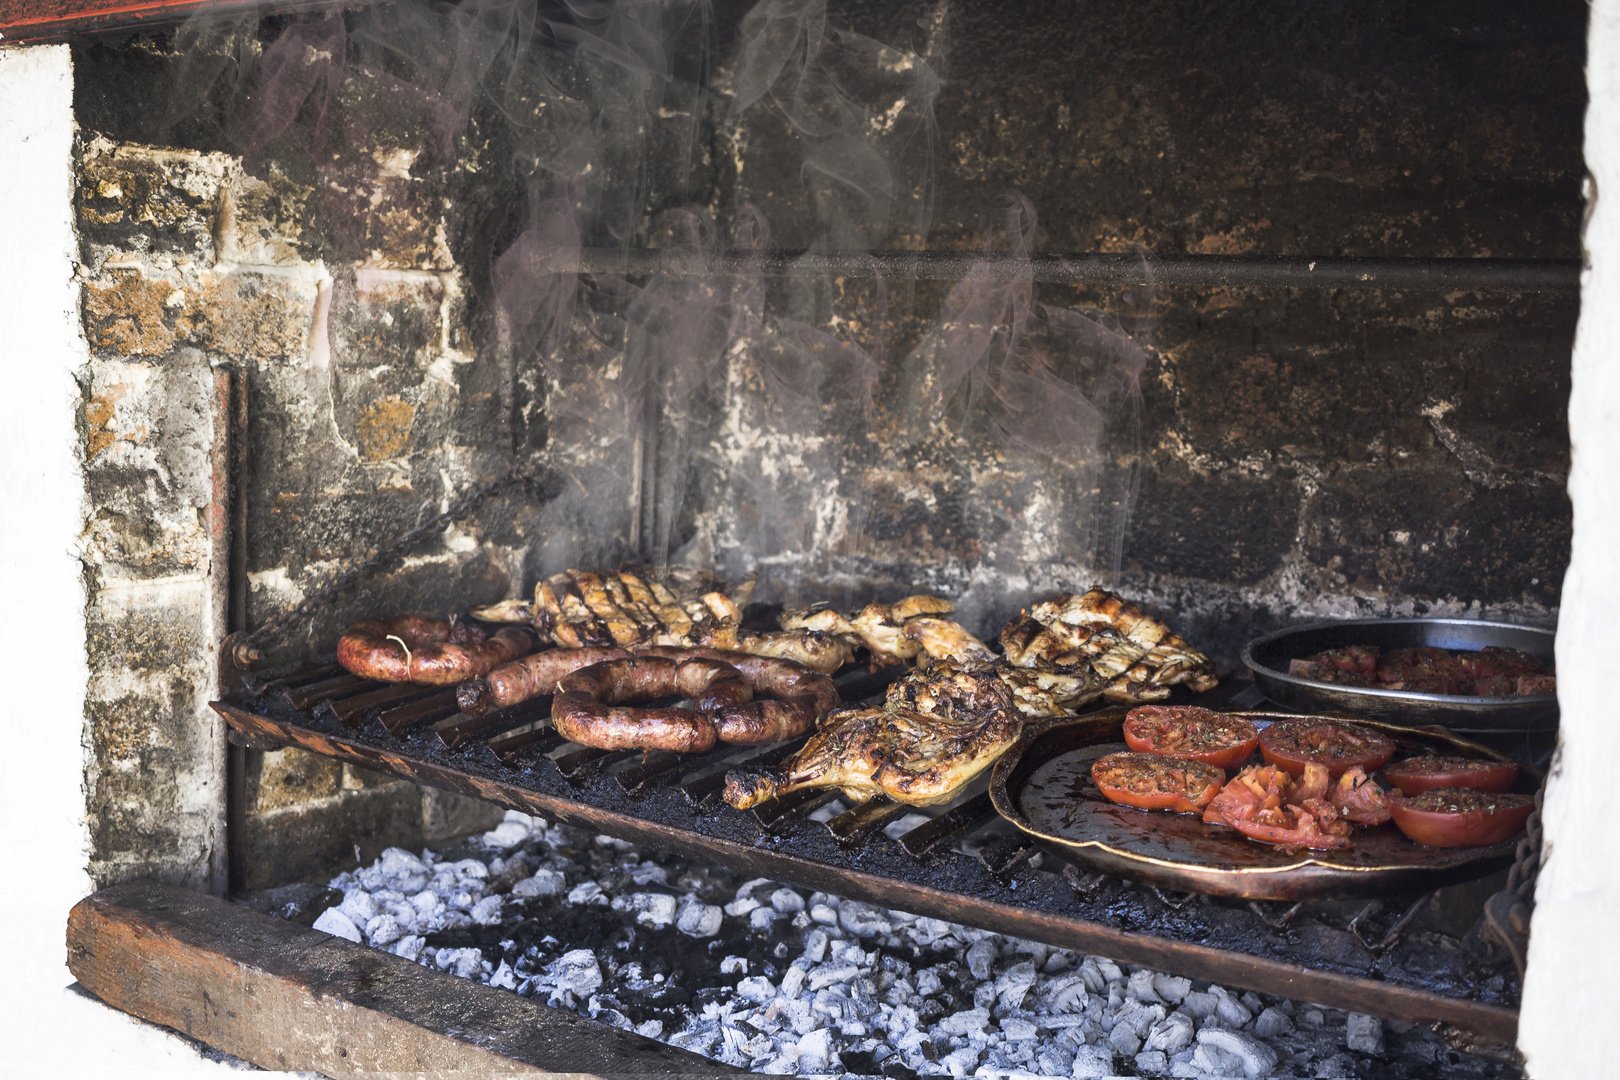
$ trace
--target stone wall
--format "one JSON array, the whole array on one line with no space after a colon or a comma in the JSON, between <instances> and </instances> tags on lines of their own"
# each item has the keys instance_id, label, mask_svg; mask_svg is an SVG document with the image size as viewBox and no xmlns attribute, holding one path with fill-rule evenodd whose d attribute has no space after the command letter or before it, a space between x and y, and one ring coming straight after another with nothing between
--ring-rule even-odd
<instances>
[{"instance_id":1,"label":"stone wall","mask_svg":"<svg viewBox=\"0 0 1620 1080\"><path fill-rule=\"evenodd\" d=\"M1470 613L1552 623L1569 547L1567 402L1576 295L1195 289L1155 286L1149 250L1160 253L1579 258L1582 5L1526 13L1366 2L1305 13L1257 3L1212 13L1110 1L1083 10L958 3L728 3L621 5L608 21L577 13L537 36L468 13L414 4L132 35L77 46L83 318L94 356L84 379L92 638L91 807L107 877L151 866L184 878L216 853L218 728L205 712L221 581L207 523L213 373L239 367L248 383L248 624L260 625L478 484L516 467L553 485L549 501L502 498L273 646L272 663L324 652L352 619L403 607L448 610L527 591L540 574L634 557L687 560L761 576L760 600L851 604L924 587L957 597L983 634L1035 595L1103 580L1166 613L1229 669L1248 635L1312 615ZM920 248L1019 256L1038 251L1142 251L1143 281L1127 289L1038 286L1019 275L946 281L705 269L720 248ZM370 844L391 828L427 829L403 792L285 754L254 760L255 824L264 851L329 853L309 830L342 811ZM689 270L663 275L565 272L582 250L661 249ZM448 78L451 53L474 67Z\"/></svg>"},{"instance_id":2,"label":"stone wall","mask_svg":"<svg viewBox=\"0 0 1620 1080\"><path fill-rule=\"evenodd\" d=\"M254 475L248 502L264 533L310 518L310 547L328 546L332 562L371 554L376 534L317 531L324 504L353 498L348 489L407 488L412 439L435 440L434 412L455 389L456 354L443 348L455 277L413 267L348 268L337 276L287 238L299 227L284 215L301 193L248 176L233 155L113 143L93 136L80 144L78 204L84 325L92 360L83 376L82 447L89 498L81 553L89 592L89 797L93 878L101 885L134 876L154 876L216 891L225 888L223 728L206 703L217 694L216 645L224 635L225 561L220 525L211 520L224 426L218 382L227 367L248 372ZM248 887L307 877L392 844L416 846L498 821L493 809L292 750L250 754L246 790ZM488 554L466 540L415 564L461 579L491 565ZM256 609L274 611L299 599L294 580L279 565L252 576ZM345 345L357 338L386 339L391 333L409 337L384 355L404 368L392 380ZM426 466L438 473L452 468L441 459Z\"/></svg>"}]
</instances>

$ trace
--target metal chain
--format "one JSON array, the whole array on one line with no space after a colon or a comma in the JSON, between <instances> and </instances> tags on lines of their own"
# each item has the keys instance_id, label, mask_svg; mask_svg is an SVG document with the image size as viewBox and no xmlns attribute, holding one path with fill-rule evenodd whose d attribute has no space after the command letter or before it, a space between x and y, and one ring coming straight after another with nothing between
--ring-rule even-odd
<instances>
[{"instance_id":1,"label":"metal chain","mask_svg":"<svg viewBox=\"0 0 1620 1080\"><path fill-rule=\"evenodd\" d=\"M504 476L463 494L448 509L407 532L371 557L338 577L294 607L282 612L251 632L238 638L233 646L234 658L239 667L246 669L261 658L261 648L292 627L311 618L367 578L391 568L412 548L424 540L465 519L492 497L510 487L521 485L536 499L548 499L550 492L544 483L515 469Z\"/></svg>"},{"instance_id":2,"label":"metal chain","mask_svg":"<svg viewBox=\"0 0 1620 1080\"><path fill-rule=\"evenodd\" d=\"M1535 808L1526 821L1526 835L1520 841L1515 850L1515 861L1509 872L1506 889L1512 891L1527 903L1533 904L1534 890L1541 863L1542 839L1541 816L1545 787L1545 783L1538 789L1535 799Z\"/></svg>"},{"instance_id":3,"label":"metal chain","mask_svg":"<svg viewBox=\"0 0 1620 1080\"><path fill-rule=\"evenodd\" d=\"M1505 948L1523 979L1527 962L1530 922L1534 906L1534 890L1543 855L1543 839L1541 817L1545 788L1545 780L1535 796L1535 807L1526 822L1526 833L1515 849L1515 860L1510 869L1505 887L1486 901L1478 931L1484 941Z\"/></svg>"}]
</instances>

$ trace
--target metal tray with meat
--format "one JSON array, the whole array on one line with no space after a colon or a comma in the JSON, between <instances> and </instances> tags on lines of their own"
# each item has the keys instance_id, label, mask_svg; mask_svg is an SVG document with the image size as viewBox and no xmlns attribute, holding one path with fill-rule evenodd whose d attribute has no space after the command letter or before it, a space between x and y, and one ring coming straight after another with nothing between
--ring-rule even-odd
<instances>
[{"instance_id":1,"label":"metal tray with meat","mask_svg":"<svg viewBox=\"0 0 1620 1080\"><path fill-rule=\"evenodd\" d=\"M1272 702L1301 711L1344 709L1361 716L1398 724L1441 723L1456 732L1470 734L1555 731L1558 721L1557 699L1554 693L1495 696L1423 692L1412 688L1392 689L1337 684L1290 672L1290 664L1329 650L1360 646L1388 651L1421 648L1438 648L1467 654L1490 648L1518 650L1551 666L1553 659L1553 630L1472 619L1413 618L1346 620L1295 627L1256 638L1247 645L1242 656L1262 693Z\"/></svg>"},{"instance_id":2,"label":"metal tray with meat","mask_svg":"<svg viewBox=\"0 0 1620 1080\"><path fill-rule=\"evenodd\" d=\"M1120 877L1144 881L1159 888L1252 899L1285 900L1368 898L1424 890L1490 875L1512 863L1516 839L1485 847L1426 848L1410 841L1390 824L1357 831L1352 846L1338 851L1259 844L1232 829L1208 825L1199 816L1119 805L1106 799L1092 780L1091 767L1100 756L1126 750L1121 730L1127 709L1112 708L1030 731L995 765L989 789L995 807L1006 820L1060 856ZM1352 719L1393 739L1398 753L1451 755L1505 762L1505 756L1439 727L1415 728L1337 714L1319 719ZM1295 714L1242 711L1241 715L1262 729L1274 721L1302 719ZM1521 767L1518 790L1534 791L1540 775Z\"/></svg>"}]
</instances>

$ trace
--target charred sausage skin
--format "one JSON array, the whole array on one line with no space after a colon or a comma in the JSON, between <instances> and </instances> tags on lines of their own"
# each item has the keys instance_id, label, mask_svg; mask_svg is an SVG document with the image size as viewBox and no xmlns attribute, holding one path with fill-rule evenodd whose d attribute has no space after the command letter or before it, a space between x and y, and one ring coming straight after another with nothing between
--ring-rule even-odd
<instances>
[{"instance_id":1,"label":"charred sausage skin","mask_svg":"<svg viewBox=\"0 0 1620 1080\"><path fill-rule=\"evenodd\" d=\"M570 649L553 649L527 655L496 668L484 676L462 683L457 690L458 707L469 716L479 716L493 709L504 709L536 697L555 693L560 681L579 669L607 661L622 659L630 655L617 647L589 647Z\"/></svg>"},{"instance_id":2,"label":"charred sausage skin","mask_svg":"<svg viewBox=\"0 0 1620 1080\"><path fill-rule=\"evenodd\" d=\"M558 733L574 742L601 749L659 749L695 754L713 748L717 737L715 727L703 713L750 701L753 691L738 671L726 663L703 657L681 658L637 657L604 662L575 671L560 682L552 707L553 723ZM648 708L627 707L624 703L672 697L691 697L702 712L671 706Z\"/></svg>"},{"instance_id":3,"label":"charred sausage skin","mask_svg":"<svg viewBox=\"0 0 1620 1080\"><path fill-rule=\"evenodd\" d=\"M436 686L453 685L485 674L527 653L534 644L529 634L516 628L505 628L491 635L480 627L456 619L414 614L356 623L339 640L337 655L340 665L355 675L381 681Z\"/></svg>"},{"instance_id":4,"label":"charred sausage skin","mask_svg":"<svg viewBox=\"0 0 1620 1080\"><path fill-rule=\"evenodd\" d=\"M668 658L701 657L729 664L740 672L757 695L769 695L777 700L756 700L705 711L723 743L741 745L761 745L796 737L813 729L841 700L831 676L811 670L794 661L729 650L653 648L637 655Z\"/></svg>"}]
</instances>

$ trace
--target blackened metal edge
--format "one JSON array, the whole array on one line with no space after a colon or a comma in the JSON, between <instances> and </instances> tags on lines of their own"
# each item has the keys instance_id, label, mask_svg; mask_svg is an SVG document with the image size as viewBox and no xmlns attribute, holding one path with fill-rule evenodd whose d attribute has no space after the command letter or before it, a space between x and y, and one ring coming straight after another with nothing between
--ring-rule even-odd
<instances>
[{"instance_id":1,"label":"blackened metal edge","mask_svg":"<svg viewBox=\"0 0 1620 1080\"><path fill-rule=\"evenodd\" d=\"M665 851L873 903L1218 982L1365 1013L1409 1020L1437 1020L1510 1045L1517 1035L1517 1009L1401 984L1405 971L1397 966L1377 971L1381 980L1216 946L1210 933L1190 929L1188 941L1062 913L1084 904L1058 875L1031 871L999 882L974 859L948 850L925 862L911 860L878 837L862 848L842 853L822 825L806 821L792 836L765 836L728 808L692 808L670 787L638 799L627 796L606 776L573 788L553 769L535 766L506 771L471 752L440 753L441 763L411 753L426 741L406 739L402 751L372 745L364 734L321 731L215 701L211 706L239 730L521 811L539 814ZM1166 925L1190 916L1180 911Z\"/></svg>"}]
</instances>

